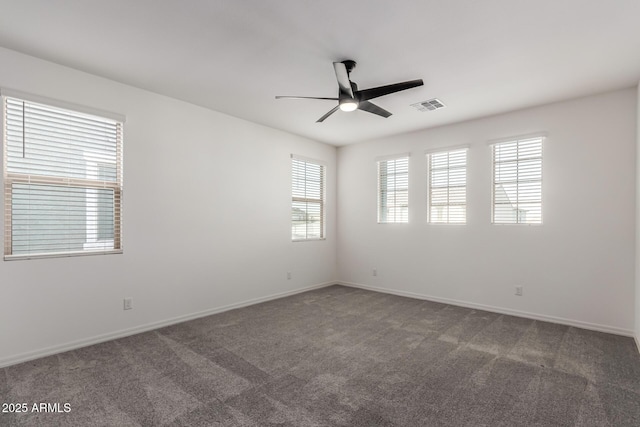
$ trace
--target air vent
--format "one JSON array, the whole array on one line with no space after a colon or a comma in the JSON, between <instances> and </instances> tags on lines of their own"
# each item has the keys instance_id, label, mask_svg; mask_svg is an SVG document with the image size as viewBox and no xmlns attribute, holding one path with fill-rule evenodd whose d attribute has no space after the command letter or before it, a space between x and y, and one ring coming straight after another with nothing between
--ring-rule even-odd
<instances>
[{"instance_id":1,"label":"air vent","mask_svg":"<svg viewBox=\"0 0 640 427\"><path fill-rule=\"evenodd\" d=\"M435 98L422 102L416 103L410 105L420 111L432 111L446 107L444 103L436 98Z\"/></svg>"}]
</instances>

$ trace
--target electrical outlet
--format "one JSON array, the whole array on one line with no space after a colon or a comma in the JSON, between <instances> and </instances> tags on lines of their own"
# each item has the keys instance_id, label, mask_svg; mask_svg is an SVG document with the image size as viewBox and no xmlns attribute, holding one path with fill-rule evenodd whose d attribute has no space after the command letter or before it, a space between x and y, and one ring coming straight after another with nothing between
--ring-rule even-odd
<instances>
[{"instance_id":1,"label":"electrical outlet","mask_svg":"<svg viewBox=\"0 0 640 427\"><path fill-rule=\"evenodd\" d=\"M377 269L374 268L372 271L372 276L377 276Z\"/></svg>"},{"instance_id":2,"label":"electrical outlet","mask_svg":"<svg viewBox=\"0 0 640 427\"><path fill-rule=\"evenodd\" d=\"M289 281L292 277L291 272L287 272L287 278Z\"/></svg>"},{"instance_id":3,"label":"electrical outlet","mask_svg":"<svg viewBox=\"0 0 640 427\"><path fill-rule=\"evenodd\" d=\"M133 299L129 297L130 298L125 298L123 301L123 309L126 310L131 310L133 307Z\"/></svg>"},{"instance_id":4,"label":"electrical outlet","mask_svg":"<svg viewBox=\"0 0 640 427\"><path fill-rule=\"evenodd\" d=\"M523 286L515 286L515 295L518 296L523 296Z\"/></svg>"}]
</instances>

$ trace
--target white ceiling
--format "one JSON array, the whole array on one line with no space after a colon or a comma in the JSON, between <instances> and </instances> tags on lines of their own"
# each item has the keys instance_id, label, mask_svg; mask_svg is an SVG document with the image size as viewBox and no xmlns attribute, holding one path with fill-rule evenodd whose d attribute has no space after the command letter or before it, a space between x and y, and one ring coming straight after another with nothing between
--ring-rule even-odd
<instances>
[{"instance_id":1,"label":"white ceiling","mask_svg":"<svg viewBox=\"0 0 640 427\"><path fill-rule=\"evenodd\" d=\"M0 45L15 50L306 137L340 146L378 137L451 123L549 102L636 85L640 79L640 0L627 0L241 0L0 0ZM407 80L423 78L425 86L378 98L373 102L394 113L388 120L365 112L338 112L322 123L314 122L335 105L330 101L298 100L275 100L275 95L336 96L337 88L332 61L355 59L359 64L350 76L362 89ZM419 112L408 105L435 97L441 99L448 107L434 112Z\"/></svg>"}]
</instances>

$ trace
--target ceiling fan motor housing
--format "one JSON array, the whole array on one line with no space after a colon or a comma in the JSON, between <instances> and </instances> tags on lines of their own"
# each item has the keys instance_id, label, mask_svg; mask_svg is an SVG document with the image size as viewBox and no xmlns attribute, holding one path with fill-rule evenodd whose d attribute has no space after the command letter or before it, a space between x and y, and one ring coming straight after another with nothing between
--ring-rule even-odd
<instances>
[{"instance_id":1,"label":"ceiling fan motor housing","mask_svg":"<svg viewBox=\"0 0 640 427\"><path fill-rule=\"evenodd\" d=\"M356 83L350 81L350 84L352 89L353 97L348 93L346 92L341 89L339 89L339 99L340 101L344 100L342 99L359 101L359 97L357 91L358 91L358 87Z\"/></svg>"},{"instance_id":2,"label":"ceiling fan motor housing","mask_svg":"<svg viewBox=\"0 0 640 427\"><path fill-rule=\"evenodd\" d=\"M359 104L359 97L357 93L358 88L356 83L350 80L349 76L351 72L356 66L356 62L352 60L345 60L341 62L344 64L351 89L352 94L349 93L341 88L339 90L339 106L342 111L353 111L357 109Z\"/></svg>"}]
</instances>

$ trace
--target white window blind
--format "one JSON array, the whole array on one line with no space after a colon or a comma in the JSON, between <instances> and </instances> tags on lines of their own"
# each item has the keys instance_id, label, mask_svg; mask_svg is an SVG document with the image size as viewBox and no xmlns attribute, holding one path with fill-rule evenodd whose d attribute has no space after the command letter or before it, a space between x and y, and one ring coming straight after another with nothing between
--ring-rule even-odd
<instances>
[{"instance_id":1,"label":"white window blind","mask_svg":"<svg viewBox=\"0 0 640 427\"><path fill-rule=\"evenodd\" d=\"M292 214L291 221L293 241L325 239L325 183L326 167L320 163L292 156Z\"/></svg>"},{"instance_id":2,"label":"white window blind","mask_svg":"<svg viewBox=\"0 0 640 427\"><path fill-rule=\"evenodd\" d=\"M514 223L537 224L542 223L542 159L543 137L534 137L493 144L493 224Z\"/></svg>"},{"instance_id":3,"label":"white window blind","mask_svg":"<svg viewBox=\"0 0 640 427\"><path fill-rule=\"evenodd\" d=\"M432 223L466 223L466 194L467 148L459 149L428 154L428 221Z\"/></svg>"},{"instance_id":4,"label":"white window blind","mask_svg":"<svg viewBox=\"0 0 640 427\"><path fill-rule=\"evenodd\" d=\"M5 259L31 258L45 256L64 256L81 254L121 252L122 150L122 122L7 96L3 96L3 159L5 218L4 251Z\"/></svg>"},{"instance_id":5,"label":"white window blind","mask_svg":"<svg viewBox=\"0 0 640 427\"><path fill-rule=\"evenodd\" d=\"M409 156L392 159L378 161L378 223L408 223L408 200Z\"/></svg>"}]
</instances>

